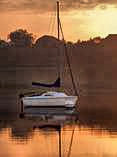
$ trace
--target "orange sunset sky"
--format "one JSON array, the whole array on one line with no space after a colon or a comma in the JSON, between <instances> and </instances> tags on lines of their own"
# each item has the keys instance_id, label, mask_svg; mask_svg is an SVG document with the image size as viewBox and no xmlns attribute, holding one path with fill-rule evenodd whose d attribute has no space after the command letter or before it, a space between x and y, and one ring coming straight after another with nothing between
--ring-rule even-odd
<instances>
[{"instance_id":1,"label":"orange sunset sky","mask_svg":"<svg viewBox=\"0 0 117 157\"><path fill-rule=\"evenodd\" d=\"M62 23L63 29L64 34L67 41L77 41L78 39L85 40L89 39L90 37L94 37L98 36L105 37L109 34L117 33L117 19L116 21L117 13L117 0L60 0L60 18ZM36 37L37 38L41 36L46 34L55 35L56 33L56 24L54 25L55 18L56 0L17 0L19 1L13 0L0 0L0 38L6 40L7 36L10 32L20 28L27 29L27 31L33 33Z\"/></svg>"}]
</instances>

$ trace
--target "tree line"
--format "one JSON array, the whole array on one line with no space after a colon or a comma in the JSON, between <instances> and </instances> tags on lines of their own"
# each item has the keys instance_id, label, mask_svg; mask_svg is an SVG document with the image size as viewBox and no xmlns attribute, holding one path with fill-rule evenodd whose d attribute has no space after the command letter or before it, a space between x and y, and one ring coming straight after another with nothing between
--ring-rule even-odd
<instances>
[{"instance_id":1,"label":"tree line","mask_svg":"<svg viewBox=\"0 0 117 157\"><path fill-rule=\"evenodd\" d=\"M35 46L36 42L37 44L38 38L35 42L35 38L33 34L28 32L27 30L23 29L18 29L14 31L9 34L8 35L8 41L7 41L0 39L0 48L16 47L31 47ZM88 40L91 42L94 41L92 42L96 41L98 42L102 39L99 37L97 37L93 39ZM86 43L89 41L84 41L86 42L78 40L79 41L75 43L78 44ZM69 45L73 45L73 43L71 42L66 43Z\"/></svg>"},{"instance_id":2,"label":"tree line","mask_svg":"<svg viewBox=\"0 0 117 157\"><path fill-rule=\"evenodd\" d=\"M23 29L18 29L14 31L9 34L8 35L7 39L8 39L7 41L0 39L0 48L4 48L17 47L33 47L38 46L39 37L36 41L34 36L33 34L28 32L27 30ZM90 46L95 46L103 42L104 41L106 41L104 40L110 36L108 36L105 38L98 37L92 38L88 39L90 40L84 41L79 40L75 43L69 41L65 43L67 43L67 46L72 47L76 46L80 47L85 46L85 47ZM56 38L52 37L50 38L52 38L56 40L57 40ZM117 37L116 33L114 36L116 36L116 39ZM46 37L47 39L47 36ZM49 39L49 36L48 37Z\"/></svg>"},{"instance_id":3,"label":"tree line","mask_svg":"<svg viewBox=\"0 0 117 157\"><path fill-rule=\"evenodd\" d=\"M27 30L23 29L20 29L16 30L12 32L9 34L8 35L7 39L9 40L7 41L0 39L0 48L16 47L30 47L32 46L34 41L34 37L32 33L28 33Z\"/></svg>"}]
</instances>

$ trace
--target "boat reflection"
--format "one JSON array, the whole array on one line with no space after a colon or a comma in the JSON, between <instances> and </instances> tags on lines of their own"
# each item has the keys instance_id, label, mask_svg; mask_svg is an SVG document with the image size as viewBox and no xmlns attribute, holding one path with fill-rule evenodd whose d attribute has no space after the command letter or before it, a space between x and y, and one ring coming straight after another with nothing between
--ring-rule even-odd
<instances>
[{"instance_id":1,"label":"boat reflection","mask_svg":"<svg viewBox=\"0 0 117 157\"><path fill-rule=\"evenodd\" d=\"M40 107L42 108L24 108L24 110L25 116L29 115L27 116L31 115L30 116L32 115L33 117L43 115L48 115L46 114L53 115L78 115L78 112L76 108L72 108L68 109L64 108L60 107L62 108L56 108L52 107L54 108L50 107L52 108L45 107L47 108Z\"/></svg>"},{"instance_id":2,"label":"boat reflection","mask_svg":"<svg viewBox=\"0 0 117 157\"><path fill-rule=\"evenodd\" d=\"M61 108L58 109L54 108L49 109L45 108L27 108L29 109L25 109L25 113L24 117L19 118L16 122L14 122L12 127L11 128L11 133L12 139L21 139L25 141L31 138L32 138L34 131L38 129L38 131L41 131L43 128L43 131L47 131L48 132L53 130L55 131L59 131L66 125L71 125L75 124L78 120L78 114L76 110L77 109L68 110Z\"/></svg>"},{"instance_id":3,"label":"boat reflection","mask_svg":"<svg viewBox=\"0 0 117 157\"><path fill-rule=\"evenodd\" d=\"M76 113L77 113L76 109L68 110L61 108L58 109L60 110L56 110L56 108L46 109L42 108L38 110L36 108L36 112L34 109L30 110L25 110L25 114L24 119L33 120L35 119L33 118L39 118L39 121L33 125L33 130L37 129L45 131L50 131L50 130L52 131L53 130L58 132L58 138L59 136L58 144L58 148L59 146L58 151L59 157L63 156L62 155L62 147L61 149L62 143L62 133L61 131L64 126L71 123L73 126L73 122L74 124L78 121L78 117ZM71 138L69 147L68 156L69 157L71 153L71 150L73 139L75 128L74 126L74 129L73 129Z\"/></svg>"},{"instance_id":4,"label":"boat reflection","mask_svg":"<svg viewBox=\"0 0 117 157\"><path fill-rule=\"evenodd\" d=\"M40 108L38 112L37 109L35 114L34 109L32 110L25 111L25 115L23 119L20 119L20 121L22 121L18 127L13 127L11 133L11 138L18 141L19 138L19 142L23 142L23 139L25 142L33 138L33 136L34 132L38 130L40 133L42 130L43 134L44 132L48 133L54 131L54 132L58 132L58 151L59 157L63 156L62 155L62 147L61 149L62 143L62 128L66 125L71 125L69 124L74 125L72 124L78 121L78 117L76 115L76 110L71 111L69 110L68 112L64 110L65 111L60 113L61 109L59 111L53 108L54 109L49 110L45 109L41 109ZM74 130L73 128L73 132L72 134L70 143L69 150L68 154L70 154L72 145ZM25 123L25 127L23 124L24 121ZM36 114L39 112L40 112L40 114Z\"/></svg>"},{"instance_id":5,"label":"boat reflection","mask_svg":"<svg viewBox=\"0 0 117 157\"><path fill-rule=\"evenodd\" d=\"M50 157L72 157L81 156L79 157L86 156L95 157L100 156L98 157L106 156L113 156L113 154L117 155L116 147L117 141L117 132L113 133L111 130L116 127L116 123L110 126L109 122L104 122L104 118L102 123L100 123L100 119L90 119L83 121L83 117L78 117L78 112L77 114L74 112L65 114L65 112L61 112L61 115L58 110L52 109L46 111L46 108L39 111L36 110L36 114L32 113L31 114L31 110L26 110L27 114L25 114L24 118L18 118L20 117L15 118L7 117L0 118L0 126L1 130L0 131L1 139L2 143L0 143L0 147L4 148L3 147L3 143L6 148L7 146L9 151L7 156L11 156L15 157L17 156L17 152L21 152L20 156L36 156L43 157L41 156ZM0 155L1 156L5 157L6 149L2 149ZM42 114L37 114L39 112ZM103 128L101 127L103 124Z\"/></svg>"}]
</instances>

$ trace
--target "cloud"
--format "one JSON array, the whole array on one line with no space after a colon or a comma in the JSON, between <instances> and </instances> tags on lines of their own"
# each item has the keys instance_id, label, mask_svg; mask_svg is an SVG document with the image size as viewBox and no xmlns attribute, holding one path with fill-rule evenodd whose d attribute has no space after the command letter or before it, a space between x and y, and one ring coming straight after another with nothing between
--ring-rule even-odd
<instances>
[{"instance_id":1,"label":"cloud","mask_svg":"<svg viewBox=\"0 0 117 157\"><path fill-rule=\"evenodd\" d=\"M42 12L42 11L44 12L53 10L53 9L55 5L56 4L51 1L53 0L42 0L44 1L40 0L17 0L19 1L15 0L0 0L0 11L33 11Z\"/></svg>"},{"instance_id":2,"label":"cloud","mask_svg":"<svg viewBox=\"0 0 117 157\"><path fill-rule=\"evenodd\" d=\"M17 0L19 1L15 0L0 0L0 12L13 11L25 11L42 12L46 12L50 11L55 10L56 0ZM117 0L60 0L62 7L61 7L63 11L65 11L75 9L89 9L94 8L99 5L101 5L103 6L102 9L105 8L103 9L107 8L105 6L109 4L113 5L117 5Z\"/></svg>"}]
</instances>

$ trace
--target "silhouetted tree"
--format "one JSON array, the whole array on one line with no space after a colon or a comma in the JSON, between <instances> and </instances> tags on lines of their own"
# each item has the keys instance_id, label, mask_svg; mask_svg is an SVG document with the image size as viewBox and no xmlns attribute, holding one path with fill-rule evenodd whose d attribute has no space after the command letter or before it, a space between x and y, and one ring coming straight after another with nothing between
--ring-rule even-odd
<instances>
[{"instance_id":1,"label":"silhouetted tree","mask_svg":"<svg viewBox=\"0 0 117 157\"><path fill-rule=\"evenodd\" d=\"M104 40L100 37L95 37L94 39L93 37L93 42L97 44L101 43L102 40Z\"/></svg>"},{"instance_id":2,"label":"silhouetted tree","mask_svg":"<svg viewBox=\"0 0 117 157\"><path fill-rule=\"evenodd\" d=\"M68 46L73 46L73 42L69 41L67 43Z\"/></svg>"},{"instance_id":3,"label":"silhouetted tree","mask_svg":"<svg viewBox=\"0 0 117 157\"><path fill-rule=\"evenodd\" d=\"M8 36L8 39L10 39L10 44L11 46L22 47L31 47L33 43L34 39L33 34L32 33L28 33L27 30L19 29L15 31L10 33Z\"/></svg>"},{"instance_id":4,"label":"silhouetted tree","mask_svg":"<svg viewBox=\"0 0 117 157\"><path fill-rule=\"evenodd\" d=\"M52 48L56 48L63 42L61 42L56 38L52 36L46 35L42 36L42 37L37 39L34 45L34 47L39 47Z\"/></svg>"},{"instance_id":5,"label":"silhouetted tree","mask_svg":"<svg viewBox=\"0 0 117 157\"><path fill-rule=\"evenodd\" d=\"M9 46L9 44L5 41L0 39L0 48L8 48Z\"/></svg>"}]
</instances>

